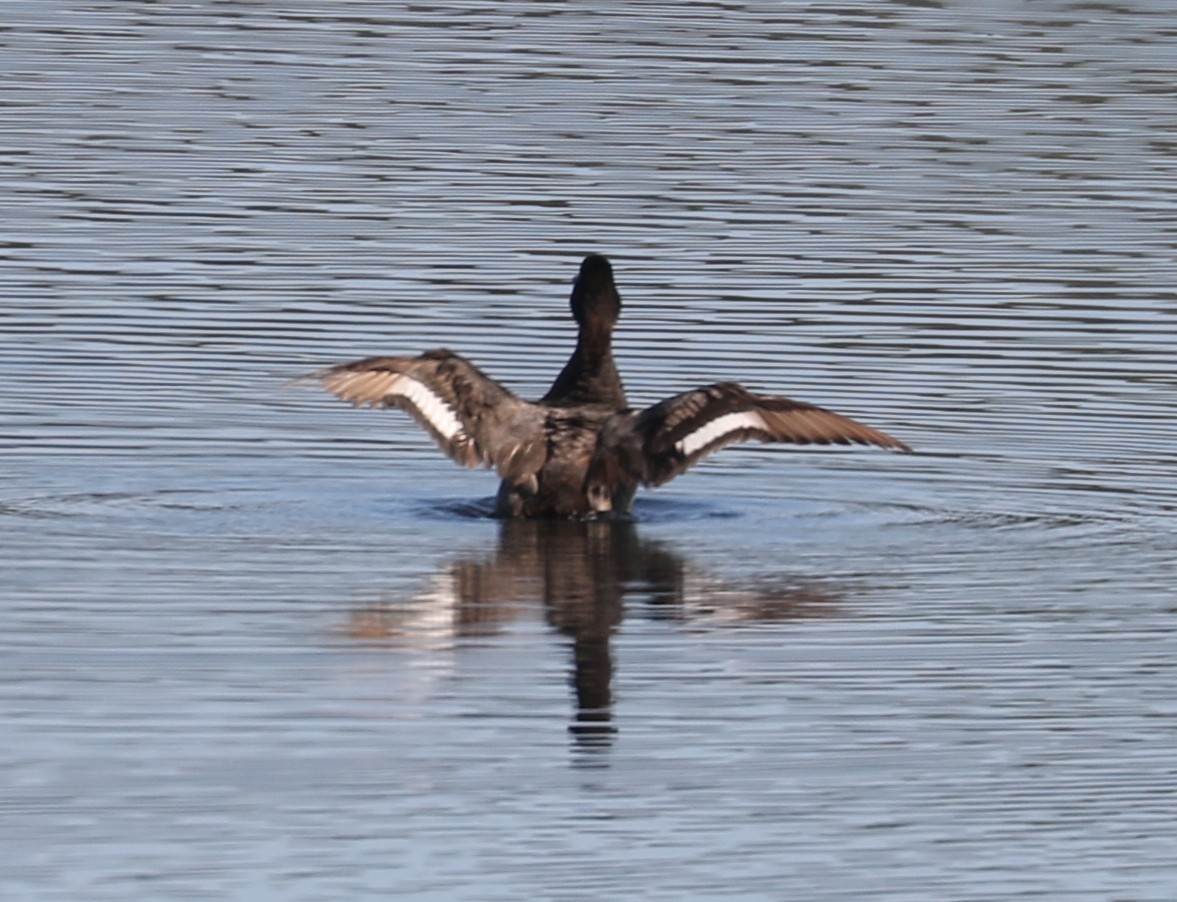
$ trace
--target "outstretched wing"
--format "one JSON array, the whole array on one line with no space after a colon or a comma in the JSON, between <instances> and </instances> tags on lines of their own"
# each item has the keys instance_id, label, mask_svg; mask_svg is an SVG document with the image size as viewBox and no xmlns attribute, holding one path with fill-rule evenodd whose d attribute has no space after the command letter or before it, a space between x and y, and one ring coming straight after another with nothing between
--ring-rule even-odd
<instances>
[{"instance_id":1,"label":"outstretched wing","mask_svg":"<svg viewBox=\"0 0 1177 902\"><path fill-rule=\"evenodd\" d=\"M708 455L730 444L752 440L801 444L862 444L911 451L906 444L870 427L823 408L782 397L753 394L736 383L721 383L686 392L664 400L637 414L634 428L642 442L645 471L643 481L649 485L659 485L680 474Z\"/></svg>"},{"instance_id":2,"label":"outstretched wing","mask_svg":"<svg viewBox=\"0 0 1177 902\"><path fill-rule=\"evenodd\" d=\"M457 354L441 348L416 357L375 357L331 367L311 374L308 378L317 379L332 393L356 406L395 407L408 412L430 435L446 455L466 467L494 466L503 478L516 483L529 479L541 468L547 453L543 432L544 411L518 397Z\"/></svg>"}]
</instances>

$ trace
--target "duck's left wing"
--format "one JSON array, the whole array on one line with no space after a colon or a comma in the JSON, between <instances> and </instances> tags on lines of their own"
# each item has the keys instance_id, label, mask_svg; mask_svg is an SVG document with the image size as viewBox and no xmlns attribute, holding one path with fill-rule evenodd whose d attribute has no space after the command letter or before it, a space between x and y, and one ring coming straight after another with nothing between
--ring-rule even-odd
<instances>
[{"instance_id":1,"label":"duck's left wing","mask_svg":"<svg viewBox=\"0 0 1177 902\"><path fill-rule=\"evenodd\" d=\"M406 411L425 429L448 457L466 467L492 466L509 482L531 481L547 455L543 432L543 410L521 399L459 355L440 348L416 357L374 357L335 366L309 374L331 392L356 406L393 407Z\"/></svg>"},{"instance_id":2,"label":"duck's left wing","mask_svg":"<svg viewBox=\"0 0 1177 902\"><path fill-rule=\"evenodd\" d=\"M802 444L865 444L905 451L911 450L906 444L880 431L823 408L782 397L755 394L735 383L719 383L673 396L638 413L633 427L641 442L644 471L642 481L649 485L659 485L680 474L705 457L731 444L753 440Z\"/></svg>"}]
</instances>

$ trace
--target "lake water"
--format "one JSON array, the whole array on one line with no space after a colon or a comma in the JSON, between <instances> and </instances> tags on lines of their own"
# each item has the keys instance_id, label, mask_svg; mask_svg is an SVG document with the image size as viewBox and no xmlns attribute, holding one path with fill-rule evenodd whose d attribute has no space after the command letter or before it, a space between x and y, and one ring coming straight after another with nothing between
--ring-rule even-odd
<instances>
[{"instance_id":1,"label":"lake water","mask_svg":"<svg viewBox=\"0 0 1177 902\"><path fill-rule=\"evenodd\" d=\"M1169 2L963 2L485 4L7 0L0 37L0 567L0 896L16 899L449 899L1170 900L1177 896L1177 328L1177 23ZM567 291L584 252L611 255L625 302L618 361L636 403L726 378L836 408L913 444L917 454L749 446L725 452L638 502L633 524L504 524L481 515L495 478L451 466L403 414L354 410L290 378L339 360L451 346L527 397L542 394L571 349Z\"/></svg>"}]
</instances>

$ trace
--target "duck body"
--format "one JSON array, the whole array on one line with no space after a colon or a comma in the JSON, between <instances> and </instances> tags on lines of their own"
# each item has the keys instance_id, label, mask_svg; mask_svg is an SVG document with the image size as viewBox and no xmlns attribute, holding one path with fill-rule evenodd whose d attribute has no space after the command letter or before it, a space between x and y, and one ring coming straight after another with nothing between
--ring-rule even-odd
<instances>
[{"instance_id":1,"label":"duck body","mask_svg":"<svg viewBox=\"0 0 1177 902\"><path fill-rule=\"evenodd\" d=\"M577 347L548 392L536 402L524 401L455 352L440 348L415 357L372 357L312 373L329 391L357 406L395 407L407 411L432 437L446 455L461 465L494 467L501 479L495 514L504 517L541 518L580 518L628 514L639 485L660 485L726 445L750 440L824 444L871 444L908 452L907 445L883 433L822 408L777 396L755 394L734 383L719 383L684 392L641 410L630 409L612 354L612 333L622 307L608 259L592 254L583 260L571 297L572 313L579 326Z\"/></svg>"},{"instance_id":2,"label":"duck body","mask_svg":"<svg viewBox=\"0 0 1177 902\"><path fill-rule=\"evenodd\" d=\"M637 482L628 474L623 474L593 499L586 488L589 465L601 446L602 428L616 414L606 407L596 406L572 409L553 408L547 411L542 427L547 453L541 459L537 455L534 476L522 481L505 478L501 481L496 501L496 514L505 517L568 517L581 518L613 512L628 512L637 488Z\"/></svg>"}]
</instances>

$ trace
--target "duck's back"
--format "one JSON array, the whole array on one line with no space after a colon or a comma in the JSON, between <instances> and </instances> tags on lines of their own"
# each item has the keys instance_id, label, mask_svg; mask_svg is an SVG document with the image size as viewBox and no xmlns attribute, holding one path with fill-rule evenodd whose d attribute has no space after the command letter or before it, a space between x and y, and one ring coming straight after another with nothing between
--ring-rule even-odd
<instances>
[{"instance_id":1,"label":"duck's back","mask_svg":"<svg viewBox=\"0 0 1177 902\"><path fill-rule=\"evenodd\" d=\"M497 496L496 513L501 516L520 517L584 517L594 512L586 492L586 476L598 444L598 439L603 423L615 414L609 405L585 405L574 408L553 408L548 411L543 428L547 455L532 484L524 485L503 479ZM629 489L623 508L628 509L636 485Z\"/></svg>"}]
</instances>

